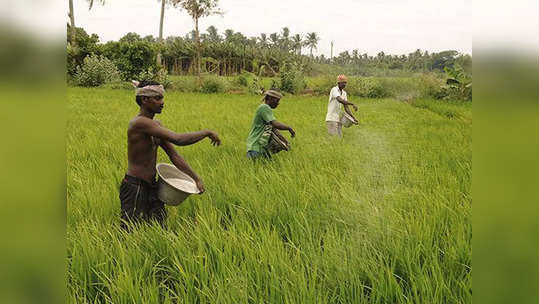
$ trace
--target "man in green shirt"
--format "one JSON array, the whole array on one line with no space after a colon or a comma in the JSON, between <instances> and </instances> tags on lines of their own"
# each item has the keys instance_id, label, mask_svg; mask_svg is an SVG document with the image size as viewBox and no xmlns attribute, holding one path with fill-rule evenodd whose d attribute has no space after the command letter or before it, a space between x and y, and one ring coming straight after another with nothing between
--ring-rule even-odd
<instances>
[{"instance_id":1,"label":"man in green shirt","mask_svg":"<svg viewBox=\"0 0 539 304\"><path fill-rule=\"evenodd\" d=\"M262 156L269 157L269 152L266 147L269 141L269 137L264 135L265 131L271 128L276 135L287 144L286 139L275 129L289 131L293 138L295 135L295 131L290 127L276 120L271 109L275 109L279 104L282 94L275 90L269 90L264 93L263 103L257 108L250 132L247 141L247 157L253 159Z\"/></svg>"}]
</instances>

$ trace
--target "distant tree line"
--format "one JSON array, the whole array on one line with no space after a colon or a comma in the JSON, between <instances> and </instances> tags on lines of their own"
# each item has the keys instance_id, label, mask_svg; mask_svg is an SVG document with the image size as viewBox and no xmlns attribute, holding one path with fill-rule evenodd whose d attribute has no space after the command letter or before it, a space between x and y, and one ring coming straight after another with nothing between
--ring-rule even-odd
<instances>
[{"instance_id":1,"label":"distant tree line","mask_svg":"<svg viewBox=\"0 0 539 304\"><path fill-rule=\"evenodd\" d=\"M262 76L276 76L286 64L292 63L306 74L311 72L314 64L325 64L335 66L345 66L355 74L362 75L365 70L373 69L388 70L403 70L417 72L442 71L447 67L451 68L456 64L463 67L465 71L470 71L472 59L470 55L451 50L434 53L418 50L407 55L390 55L380 52L374 57L356 50L343 52L333 58L328 58L323 55L314 56L312 51L317 48L320 39L316 33L298 34L292 35L286 26L279 33L261 34L257 37L248 37L229 28L220 35L217 28L211 26L199 35L200 49L201 72L225 76L238 74L246 71ZM196 39L194 31L182 37L174 36L161 40L152 36L142 37L135 33L128 33L117 41L110 41L104 44L99 42L99 38L96 34L88 35L81 27L72 32L68 23L67 48L67 60L68 72L71 76L86 57L91 54L101 55L114 62L123 76L127 79L149 69L158 69L162 67L170 74L192 75L196 74Z\"/></svg>"},{"instance_id":2,"label":"distant tree line","mask_svg":"<svg viewBox=\"0 0 539 304\"><path fill-rule=\"evenodd\" d=\"M443 51L436 53L431 53L418 49L414 52L404 55L390 55L380 52L375 56L370 56L366 53L360 54L357 49L351 52L347 51L341 53L332 60L323 56L317 57L318 63L331 63L346 66L355 66L359 71L368 67L372 68L383 69L404 70L417 72L442 71L446 68L453 68L455 64L464 68L467 72L471 72L472 58L469 54L461 54L454 50Z\"/></svg>"}]
</instances>

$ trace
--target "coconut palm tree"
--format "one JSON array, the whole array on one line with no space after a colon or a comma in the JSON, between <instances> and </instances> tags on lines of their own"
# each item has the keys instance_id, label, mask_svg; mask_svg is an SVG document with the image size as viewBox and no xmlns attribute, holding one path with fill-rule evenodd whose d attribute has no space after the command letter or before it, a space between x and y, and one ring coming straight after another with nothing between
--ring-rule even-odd
<instances>
[{"instance_id":1,"label":"coconut palm tree","mask_svg":"<svg viewBox=\"0 0 539 304\"><path fill-rule=\"evenodd\" d=\"M281 47L286 51L290 50L289 49L290 39L289 40L290 31L288 27L284 27L282 30L281 39Z\"/></svg>"},{"instance_id":2,"label":"coconut palm tree","mask_svg":"<svg viewBox=\"0 0 539 304\"><path fill-rule=\"evenodd\" d=\"M68 15L70 19L70 35L71 45L74 47L76 43L75 38L76 29L75 22L74 9L73 0L69 0L69 10ZM95 0L85 0L88 2L90 11L93 6ZM98 0L96 1L103 5L105 4L105 0Z\"/></svg>"},{"instance_id":3,"label":"coconut palm tree","mask_svg":"<svg viewBox=\"0 0 539 304\"><path fill-rule=\"evenodd\" d=\"M70 30L71 44L74 48L75 44L75 21L73 4L73 0L69 0L69 11L68 15L70 19Z\"/></svg>"},{"instance_id":4,"label":"coconut palm tree","mask_svg":"<svg viewBox=\"0 0 539 304\"><path fill-rule=\"evenodd\" d=\"M320 38L315 31L311 33L307 33L306 38L305 46L309 48L310 48L310 53L311 57L313 56L312 51L313 49L317 49L317 45L320 39Z\"/></svg>"},{"instance_id":5,"label":"coconut palm tree","mask_svg":"<svg viewBox=\"0 0 539 304\"><path fill-rule=\"evenodd\" d=\"M234 33L235 32L231 29L227 29L227 31L226 29L224 33L225 39L226 41L230 42L232 40Z\"/></svg>"},{"instance_id":6,"label":"coconut palm tree","mask_svg":"<svg viewBox=\"0 0 539 304\"><path fill-rule=\"evenodd\" d=\"M203 17L222 13L218 6L218 0L172 0L173 4L177 7L184 9L192 18L194 22L194 26L196 49L195 67L196 75L200 81L200 71L201 59L200 57L201 49L199 33L199 19Z\"/></svg>"},{"instance_id":7,"label":"coconut palm tree","mask_svg":"<svg viewBox=\"0 0 539 304\"><path fill-rule=\"evenodd\" d=\"M158 40L159 42L163 42L163 27L164 19L165 5L167 1L168 0L157 0L162 2L161 3L160 18L159 35ZM160 66L162 64L161 55L162 57L161 51L159 51L157 55L157 62Z\"/></svg>"},{"instance_id":8,"label":"coconut palm tree","mask_svg":"<svg viewBox=\"0 0 539 304\"><path fill-rule=\"evenodd\" d=\"M278 46L280 42L279 34L275 33L271 33L273 34L270 34L269 38L273 46Z\"/></svg>"},{"instance_id":9,"label":"coconut palm tree","mask_svg":"<svg viewBox=\"0 0 539 304\"><path fill-rule=\"evenodd\" d=\"M265 33L261 33L260 35L261 36L257 38L259 42L261 47L263 48L267 47L268 43L268 39L266 34Z\"/></svg>"},{"instance_id":10,"label":"coconut palm tree","mask_svg":"<svg viewBox=\"0 0 539 304\"><path fill-rule=\"evenodd\" d=\"M293 38L291 39L292 43L292 47L296 52L299 55L301 55L301 49L303 45L304 42L300 34L297 34L291 37Z\"/></svg>"},{"instance_id":11,"label":"coconut palm tree","mask_svg":"<svg viewBox=\"0 0 539 304\"><path fill-rule=\"evenodd\" d=\"M159 33L159 39L158 39L161 43L163 40L163 30L164 16L166 0L160 0L161 2L160 22Z\"/></svg>"},{"instance_id":12,"label":"coconut palm tree","mask_svg":"<svg viewBox=\"0 0 539 304\"><path fill-rule=\"evenodd\" d=\"M220 42L221 40L221 38L216 27L212 25L211 26L207 28L208 36L209 40L215 43Z\"/></svg>"}]
</instances>

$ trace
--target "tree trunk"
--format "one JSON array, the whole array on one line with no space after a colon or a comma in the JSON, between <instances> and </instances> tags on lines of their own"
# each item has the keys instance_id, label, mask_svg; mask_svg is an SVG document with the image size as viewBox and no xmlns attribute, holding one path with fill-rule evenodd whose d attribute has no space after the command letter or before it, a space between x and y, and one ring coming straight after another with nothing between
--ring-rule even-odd
<instances>
[{"instance_id":1,"label":"tree trunk","mask_svg":"<svg viewBox=\"0 0 539 304\"><path fill-rule=\"evenodd\" d=\"M74 47L76 46L75 35L75 30L76 32L75 25L75 19L73 5L73 0L69 0L69 8L70 26L70 34L71 46Z\"/></svg>"},{"instance_id":2,"label":"tree trunk","mask_svg":"<svg viewBox=\"0 0 539 304\"><path fill-rule=\"evenodd\" d=\"M201 69L200 63L201 65L200 58L200 51L201 53L200 46L200 41L198 23L198 16L197 16L193 19L195 19L195 32L196 48L195 67L196 74L198 78L198 79L200 83L200 67Z\"/></svg>"},{"instance_id":3,"label":"tree trunk","mask_svg":"<svg viewBox=\"0 0 539 304\"><path fill-rule=\"evenodd\" d=\"M162 42L163 38L163 24L164 20L165 4L165 0L161 0L162 3L161 8L160 22L159 35L159 41ZM71 1L73 0L69 0Z\"/></svg>"},{"instance_id":4,"label":"tree trunk","mask_svg":"<svg viewBox=\"0 0 539 304\"><path fill-rule=\"evenodd\" d=\"M162 3L161 8L160 23L159 32L159 36L158 41L161 43L163 40L163 24L164 18L165 4L165 0L161 0ZM156 60L157 60L157 64L158 66L162 66L162 57L161 50L159 50Z\"/></svg>"}]
</instances>

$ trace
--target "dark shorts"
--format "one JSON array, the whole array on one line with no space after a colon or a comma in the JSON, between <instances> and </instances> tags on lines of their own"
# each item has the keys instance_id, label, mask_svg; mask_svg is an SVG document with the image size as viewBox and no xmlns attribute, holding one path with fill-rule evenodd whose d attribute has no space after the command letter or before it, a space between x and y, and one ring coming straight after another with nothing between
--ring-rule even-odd
<instances>
[{"instance_id":1,"label":"dark shorts","mask_svg":"<svg viewBox=\"0 0 539 304\"><path fill-rule=\"evenodd\" d=\"M121 211L122 227L127 228L127 223L138 223L142 221L150 222L150 221L154 220L163 225L166 218L166 211L163 202L158 199L157 194L157 186L156 182L151 184L144 180L134 176L125 175L120 187L120 192L119 196L121 204Z\"/></svg>"}]
</instances>

